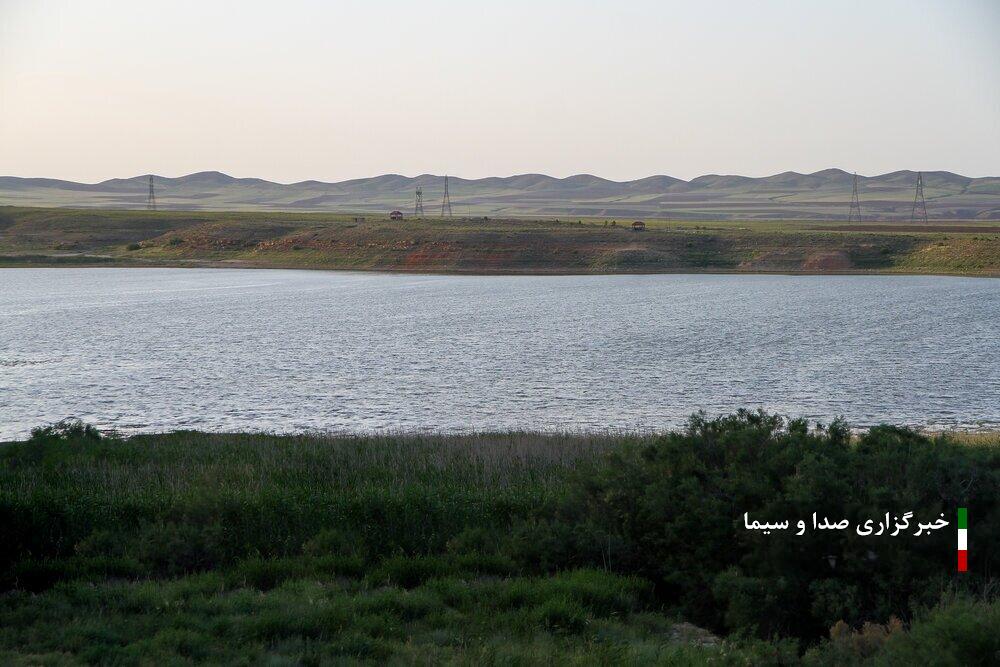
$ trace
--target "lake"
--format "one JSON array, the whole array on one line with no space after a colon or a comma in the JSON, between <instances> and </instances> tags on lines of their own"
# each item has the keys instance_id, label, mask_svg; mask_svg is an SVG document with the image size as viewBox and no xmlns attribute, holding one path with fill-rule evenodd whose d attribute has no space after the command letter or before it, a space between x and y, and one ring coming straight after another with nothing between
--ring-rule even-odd
<instances>
[{"instance_id":1,"label":"lake","mask_svg":"<svg viewBox=\"0 0 1000 667\"><path fill-rule=\"evenodd\" d=\"M0 438L23 438L32 427L73 415L103 427L137 432L182 429L298 431L529 429L554 430L657 429L682 425L693 411L721 414L743 406L825 421L843 414L855 428L886 421L936 428L1000 428L1000 280L917 276L647 275L590 276L451 276L279 270L63 268L55 269L0 269Z\"/></svg>"}]
</instances>

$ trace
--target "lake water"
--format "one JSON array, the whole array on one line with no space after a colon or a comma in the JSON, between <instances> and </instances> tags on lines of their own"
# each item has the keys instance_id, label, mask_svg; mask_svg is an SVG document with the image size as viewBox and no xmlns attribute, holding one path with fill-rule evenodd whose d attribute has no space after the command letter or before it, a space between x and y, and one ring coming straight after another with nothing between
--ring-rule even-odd
<instances>
[{"instance_id":1,"label":"lake water","mask_svg":"<svg viewBox=\"0 0 1000 667\"><path fill-rule=\"evenodd\" d=\"M716 414L747 406L825 421L842 414L857 428L884 421L940 428L1000 428L1000 280L940 277L707 275L511 277L403 275L271 270L65 268L61 269L0 269L0 438L24 437L31 427L71 416L122 430L277 430L653 429L680 425L697 409Z\"/></svg>"}]
</instances>

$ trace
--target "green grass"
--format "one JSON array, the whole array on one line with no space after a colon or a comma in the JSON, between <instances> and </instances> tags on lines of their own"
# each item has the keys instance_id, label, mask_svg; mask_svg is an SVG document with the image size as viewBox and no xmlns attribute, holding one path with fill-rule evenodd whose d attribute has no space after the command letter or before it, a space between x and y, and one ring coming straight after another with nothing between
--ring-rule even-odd
<instances>
[{"instance_id":1,"label":"green grass","mask_svg":"<svg viewBox=\"0 0 1000 667\"><path fill-rule=\"evenodd\" d=\"M623 444L620 437L508 433L467 436L334 437L180 433L99 440L79 431L74 436L0 445L0 518L5 526L4 587L11 591L0 596L0 661L11 664L238 662L242 663L317 664L340 660L432 664L536 664L553 661L592 664L627 659L635 663L744 653L656 611L648 581L587 569L531 577L490 545L517 520L565 495L568 473L576 463Z\"/></svg>"},{"instance_id":2,"label":"green grass","mask_svg":"<svg viewBox=\"0 0 1000 667\"><path fill-rule=\"evenodd\" d=\"M59 265L74 261L132 266L228 266L476 273L780 272L829 273L856 272L1000 275L1000 229L995 222L936 222L926 228L888 223L860 230L839 222L768 221L687 221L647 220L647 232L631 232L627 219L612 227L607 219L552 220L409 219L398 223L368 215L363 223L343 214L234 212L117 211L0 207L0 265Z\"/></svg>"},{"instance_id":3,"label":"green grass","mask_svg":"<svg viewBox=\"0 0 1000 667\"><path fill-rule=\"evenodd\" d=\"M212 435L192 432L97 441L80 448L71 441L7 444L0 453L0 508L8 539L18 545L18 553L44 554L75 575L111 567L127 569L137 563L164 575L223 566L249 554L276 557L297 555L316 538L350 542L356 551L370 558L402 554L438 553L467 528L498 530L537 507L553 501L563 492L567 467L581 456L611 446L612 438L502 434L461 437L397 437L341 438L252 435ZM53 575L46 560L20 560L21 572L8 575L46 580Z\"/></svg>"},{"instance_id":4,"label":"green grass","mask_svg":"<svg viewBox=\"0 0 1000 667\"><path fill-rule=\"evenodd\" d=\"M791 561L782 547L772 554L764 540L731 539L729 512L698 512L691 502L737 502L788 492L782 507L842 488L833 477L846 474L879 498L949 489L966 468L977 470L976 534L988 540L996 523L988 514L997 470L996 435L950 436L933 441L893 428L854 441L837 429L808 436L797 423L770 436L762 417L746 416L693 425L685 434L653 435L491 433L447 436L391 434L360 436L174 433L109 438L79 425L39 430L30 441L0 444L0 664L352 664L356 663L497 665L718 664L906 664L897 657L939 651L974 659L993 650L990 640L965 641L998 613L995 597L957 598L896 625L834 626L830 640L770 635L751 640L743 629L725 639L683 621L717 596L737 592L723 615L743 614L767 622L781 605L803 603L794 589L763 612L755 592L816 563ZM663 591L693 579L686 566L709 578L713 560L732 560L710 540L722 540L746 567L743 579L730 566L689 605ZM906 571L883 576L918 576L917 554L895 542L875 548ZM826 578L820 600L836 604L838 592L854 596L847 577L841 590ZM860 477L824 457L856 457L864 472ZM937 549L921 555L938 574ZM686 535L695 520L704 545ZM975 556L985 563L991 549L983 543ZM708 484L717 498L709 501L697 484ZM657 573L656 564L677 564L677 569Z\"/></svg>"},{"instance_id":5,"label":"green grass","mask_svg":"<svg viewBox=\"0 0 1000 667\"><path fill-rule=\"evenodd\" d=\"M161 664L191 660L221 663L315 664L345 659L420 663L501 664L526 658L535 663L556 659L590 663L629 656L637 660L719 653L717 645L702 649L673 640L676 622L657 614L640 612L647 588L640 581L592 571L577 571L543 579L440 576L408 589L310 572L263 587L248 585L226 574L212 573L164 581L70 582L38 595L17 592L0 602L0 658L6 663L61 663L70 661Z\"/></svg>"}]
</instances>

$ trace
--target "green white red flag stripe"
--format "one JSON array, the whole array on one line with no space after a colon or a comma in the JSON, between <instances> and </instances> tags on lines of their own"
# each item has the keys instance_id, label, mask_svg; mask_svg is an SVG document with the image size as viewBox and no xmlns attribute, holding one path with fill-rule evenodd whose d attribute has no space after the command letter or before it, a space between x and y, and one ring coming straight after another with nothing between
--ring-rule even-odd
<instances>
[{"instance_id":1,"label":"green white red flag stripe","mask_svg":"<svg viewBox=\"0 0 1000 667\"><path fill-rule=\"evenodd\" d=\"M958 528L958 560L957 564L959 572L967 572L968 566L968 536L967 513L967 508L958 508L958 520L957 524Z\"/></svg>"}]
</instances>

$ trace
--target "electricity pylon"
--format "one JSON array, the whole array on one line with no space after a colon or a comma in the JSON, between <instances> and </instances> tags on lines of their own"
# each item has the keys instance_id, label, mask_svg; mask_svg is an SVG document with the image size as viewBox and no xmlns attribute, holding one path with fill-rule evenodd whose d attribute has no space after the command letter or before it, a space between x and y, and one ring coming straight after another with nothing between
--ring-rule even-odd
<instances>
[{"instance_id":1,"label":"electricity pylon","mask_svg":"<svg viewBox=\"0 0 1000 667\"><path fill-rule=\"evenodd\" d=\"M917 178L917 182L914 201L911 211L911 223L921 220L925 223L928 223L928 218L924 196L922 177L922 173L918 171Z\"/></svg>"},{"instance_id":2,"label":"electricity pylon","mask_svg":"<svg viewBox=\"0 0 1000 667\"><path fill-rule=\"evenodd\" d=\"M856 222L861 222L862 216L859 198L858 177L856 172L853 177L853 189L851 202L849 212L848 222L854 222L856 217Z\"/></svg>"},{"instance_id":3,"label":"electricity pylon","mask_svg":"<svg viewBox=\"0 0 1000 667\"><path fill-rule=\"evenodd\" d=\"M448 176L445 174L444 181L444 190L441 208L441 216L443 217L447 214L448 217L452 217L452 207L449 192L449 183Z\"/></svg>"},{"instance_id":4,"label":"electricity pylon","mask_svg":"<svg viewBox=\"0 0 1000 667\"><path fill-rule=\"evenodd\" d=\"M155 196L154 187L153 175L149 175L148 186L148 192L147 209L155 211L157 208Z\"/></svg>"},{"instance_id":5,"label":"electricity pylon","mask_svg":"<svg viewBox=\"0 0 1000 667\"><path fill-rule=\"evenodd\" d=\"M422 188L418 186L415 192L415 200L414 217L424 217L424 210L423 195Z\"/></svg>"}]
</instances>

